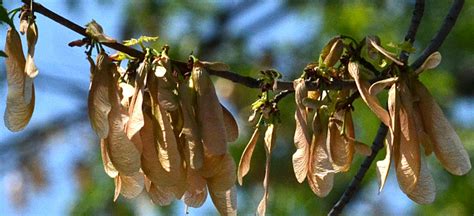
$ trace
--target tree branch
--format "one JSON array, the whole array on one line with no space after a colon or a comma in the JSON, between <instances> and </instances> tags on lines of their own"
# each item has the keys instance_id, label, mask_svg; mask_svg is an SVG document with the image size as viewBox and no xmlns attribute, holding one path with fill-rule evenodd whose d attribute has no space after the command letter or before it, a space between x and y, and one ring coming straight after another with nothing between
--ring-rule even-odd
<instances>
[{"instance_id":1,"label":"tree branch","mask_svg":"<svg viewBox=\"0 0 474 216\"><path fill-rule=\"evenodd\" d=\"M416 34L424 12L425 0L417 0L415 4L415 8L412 15L411 23L407 32L405 36L405 41L407 41L413 44L415 40ZM400 56L401 60L406 63L408 59L410 53L403 51Z\"/></svg>"},{"instance_id":2,"label":"tree branch","mask_svg":"<svg viewBox=\"0 0 474 216\"><path fill-rule=\"evenodd\" d=\"M454 0L449 12L445 18L443 23L439 30L429 44L424 50L420 57L410 66L415 69L421 66L426 59L434 52L438 50L454 26L464 4L464 0Z\"/></svg>"},{"instance_id":3,"label":"tree branch","mask_svg":"<svg viewBox=\"0 0 474 216\"><path fill-rule=\"evenodd\" d=\"M89 37L86 32L86 29L71 21L59 15L38 3L33 3L33 11L43 15L44 16L85 37ZM233 81L233 82L241 84L250 88L260 88L260 81L256 79L247 76L243 76L231 71L212 71L211 69L210 74L216 76ZM309 82L307 84L309 90L318 90L316 89L325 90L344 89L350 88L355 89L355 83L352 81L343 81L335 80L330 82L317 84ZM131 47L126 46L117 42L112 43L101 43L105 46L124 53L136 58L143 59L145 55L144 53ZM278 81L277 88L276 90L286 90L293 91L293 83L286 81ZM172 63L176 66L183 69L187 69L187 63L176 60L172 60ZM30 0L22 0L23 3L30 4Z\"/></svg>"}]
</instances>

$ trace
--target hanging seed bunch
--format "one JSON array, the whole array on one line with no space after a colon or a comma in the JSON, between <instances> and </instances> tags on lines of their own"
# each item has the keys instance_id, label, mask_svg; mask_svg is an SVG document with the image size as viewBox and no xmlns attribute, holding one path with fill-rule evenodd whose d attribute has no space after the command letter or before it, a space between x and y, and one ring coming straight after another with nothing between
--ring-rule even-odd
<instances>
[{"instance_id":1,"label":"hanging seed bunch","mask_svg":"<svg viewBox=\"0 0 474 216\"><path fill-rule=\"evenodd\" d=\"M12 23L7 32L5 47L5 52L7 56L5 63L7 75L8 90L6 108L4 116L4 122L6 127L11 131L15 132L24 129L30 120L34 109L35 101L35 92L33 80L38 74L38 70L34 62L34 58L35 48L38 37L38 30L33 13L29 10L25 8L21 11L20 20L20 30L21 34L26 34L27 46L27 53L26 60L24 54L20 36Z\"/></svg>"},{"instance_id":2,"label":"hanging seed bunch","mask_svg":"<svg viewBox=\"0 0 474 216\"><path fill-rule=\"evenodd\" d=\"M302 183L306 178L312 190L319 196L326 196L331 191L334 173L349 171L354 151L368 156L372 151L365 145L356 141L352 119L352 101L360 95L363 100L375 114L389 129L386 145L386 156L384 160L377 162L377 171L381 191L383 187L392 161L394 161L399 186L408 197L417 203L426 204L434 201L436 191L434 181L422 156L421 151L427 157L433 152L444 167L453 175L465 175L471 168L470 159L458 136L427 89L418 79L418 75L425 70L434 68L440 63L441 55L437 52L433 53L419 69L412 70L380 45L380 38L373 36L369 36L359 43L349 37L335 37L324 47L318 63L308 65L302 78L294 81L296 105L295 117L296 127L294 140L297 150L293 156L294 169L297 180ZM308 91L304 81L311 81L321 84L336 80L355 80L357 91L342 90L316 91ZM388 111L381 106L376 96L388 87ZM405 47L403 51L410 51L409 47Z\"/></svg>"},{"instance_id":3,"label":"hanging seed bunch","mask_svg":"<svg viewBox=\"0 0 474 216\"><path fill-rule=\"evenodd\" d=\"M242 185L244 176L247 175L250 170L251 159L259 137L263 130L265 130L264 135L264 148L266 153L265 174L263 181L264 194L258 206L256 214L259 215L265 215L269 194L269 180L270 176L271 154L276 142L276 130L280 122L279 113L276 99L269 99L269 91L275 86L277 79L281 77L281 74L273 70L268 70L264 71L261 71L261 75L260 80L262 84L262 93L257 101L252 104L253 113L249 119L250 124L256 122L255 129L245 149L242 154L239 164L237 176L239 184Z\"/></svg>"},{"instance_id":4,"label":"hanging seed bunch","mask_svg":"<svg viewBox=\"0 0 474 216\"><path fill-rule=\"evenodd\" d=\"M207 70L228 70L227 66L221 63L213 63L200 61L194 57L190 57L189 66L191 71L182 71L172 65L167 53L169 48L165 46L161 52L145 47L143 43L158 40L152 36L126 41L126 45L141 45L146 53L145 60L129 59L127 69L119 68L118 63L127 57L123 54L108 56L101 48L95 62L88 56L91 67L91 85L88 100L88 109L91 126L101 139L101 151L105 171L115 182L115 200L120 195L129 198L134 198L145 190L153 202L161 206L168 205L176 199L182 199L189 207L200 207L206 199L208 192L221 215L235 215L237 209L235 183L236 175L236 165L228 151L227 142L235 141L238 136L238 126L232 115L219 101ZM110 40L103 34L101 26L92 21L88 26L88 32L95 41Z\"/></svg>"}]
</instances>

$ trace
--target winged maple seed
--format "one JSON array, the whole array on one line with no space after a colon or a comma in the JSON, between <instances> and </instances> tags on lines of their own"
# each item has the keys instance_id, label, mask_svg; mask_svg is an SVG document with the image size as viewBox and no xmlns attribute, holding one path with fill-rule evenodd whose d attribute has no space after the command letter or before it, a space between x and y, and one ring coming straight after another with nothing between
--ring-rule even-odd
<instances>
[{"instance_id":1,"label":"winged maple seed","mask_svg":"<svg viewBox=\"0 0 474 216\"><path fill-rule=\"evenodd\" d=\"M187 206L200 207L207 198L208 191L218 211L223 215L236 215L236 194L235 189L236 169L235 162L227 151L227 141L232 141L238 138L238 126L232 115L218 100L213 86L204 66L196 59L193 63L193 72L190 77L179 79L173 75L173 70L166 49L158 56L148 55L143 62L130 62L138 66L119 72L117 66L105 52L101 51L95 64L90 57L92 78L89 96L89 113L92 127L101 139L101 151L105 171L114 181L116 186L114 200L121 194L126 198L136 197L145 189L153 202L159 205L168 205L174 200L182 198ZM223 132L216 136L216 131Z\"/></svg>"},{"instance_id":2,"label":"winged maple seed","mask_svg":"<svg viewBox=\"0 0 474 216\"><path fill-rule=\"evenodd\" d=\"M5 62L7 74L8 91L6 108L4 116L4 121L7 128L12 131L19 131L25 128L31 118L34 109L35 99L35 93L33 79L29 77L27 73L25 73L26 62L22 48L20 36L15 29L10 28L7 32L7 35L5 47L5 52L8 56Z\"/></svg>"},{"instance_id":3,"label":"winged maple seed","mask_svg":"<svg viewBox=\"0 0 474 216\"><path fill-rule=\"evenodd\" d=\"M416 78L423 70L435 68L441 62L441 55L436 52L429 56L423 65L415 71L401 74L397 77L388 78L372 84L368 92L360 93L372 98L384 88L390 87L388 99L388 104L390 120L390 133L387 139L387 148L385 160L377 162L377 172L381 191L385 183L393 157L393 159L400 188L411 199L420 204L426 204L434 202L436 191L435 184L421 153L423 149L427 157L433 151L446 170L455 175L464 175L472 168L469 157L461 142L459 137L447 120L442 111L425 86ZM369 106L375 105L366 101Z\"/></svg>"}]
</instances>

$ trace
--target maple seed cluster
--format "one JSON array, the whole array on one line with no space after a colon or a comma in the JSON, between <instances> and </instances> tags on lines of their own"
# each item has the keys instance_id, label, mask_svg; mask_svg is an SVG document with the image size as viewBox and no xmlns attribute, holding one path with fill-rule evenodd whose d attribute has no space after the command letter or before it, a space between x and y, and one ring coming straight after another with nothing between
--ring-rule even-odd
<instances>
[{"instance_id":1,"label":"maple seed cluster","mask_svg":"<svg viewBox=\"0 0 474 216\"><path fill-rule=\"evenodd\" d=\"M391 163L394 160L398 182L401 189L410 199L422 205L434 202L436 190L434 181L422 156L421 151L427 156L433 152L446 170L455 175L465 175L471 168L470 159L458 136L427 89L418 79L418 75L425 70L434 68L441 62L441 56L437 51L428 57L422 66L415 70L405 67L404 63L380 45L380 38L373 36L367 36L364 43L357 43L353 39L339 36L332 39L323 50L318 63L310 64L301 78L294 81L296 108L295 114L296 126L294 141L297 149L293 156L293 166L297 181L302 182L306 179L314 193L322 197L327 195L332 190L334 173L349 171L354 152L369 156L371 149L356 140L351 112L354 95L358 94L379 119L390 129L386 141L386 158L377 162L377 173L381 191L385 183ZM354 80L357 87L356 91L343 90L319 91L308 91L304 83L308 80L318 83L336 80ZM376 95L388 88L388 111L381 106ZM411 51L407 47L400 46L400 51Z\"/></svg>"},{"instance_id":2,"label":"maple seed cluster","mask_svg":"<svg viewBox=\"0 0 474 216\"><path fill-rule=\"evenodd\" d=\"M235 215L237 210L235 180L236 166L228 151L227 143L236 140L238 136L238 126L232 115L218 100L215 90L208 73L208 68L218 69L223 65L199 61L195 57L190 58L191 72L184 77L179 69L173 67L167 53L168 49L166 46L159 55L154 55L155 51L147 48L147 55L143 61L129 60L127 69L118 67L116 54L111 58L102 50L97 57L96 63L89 57L92 78L88 100L89 114L91 125L101 139L101 151L105 171L115 182L115 200L120 194L127 198L136 197L145 189L152 201L160 206L169 205L174 199L183 199L186 205L192 207L200 207L206 199L208 191L218 211L223 215Z\"/></svg>"}]
</instances>

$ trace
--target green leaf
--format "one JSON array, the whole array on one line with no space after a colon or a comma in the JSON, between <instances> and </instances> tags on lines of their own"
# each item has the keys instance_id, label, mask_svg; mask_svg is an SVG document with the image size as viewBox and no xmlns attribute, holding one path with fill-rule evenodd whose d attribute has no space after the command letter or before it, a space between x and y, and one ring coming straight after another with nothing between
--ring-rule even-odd
<instances>
[{"instance_id":1,"label":"green leaf","mask_svg":"<svg viewBox=\"0 0 474 216\"><path fill-rule=\"evenodd\" d=\"M143 36L142 36L137 39L133 38L129 39L131 40L126 40L124 41L124 45L129 46L133 46L139 44L142 46L144 42L152 42L157 41L159 37Z\"/></svg>"}]
</instances>

